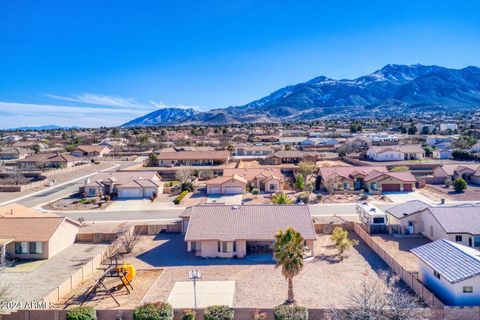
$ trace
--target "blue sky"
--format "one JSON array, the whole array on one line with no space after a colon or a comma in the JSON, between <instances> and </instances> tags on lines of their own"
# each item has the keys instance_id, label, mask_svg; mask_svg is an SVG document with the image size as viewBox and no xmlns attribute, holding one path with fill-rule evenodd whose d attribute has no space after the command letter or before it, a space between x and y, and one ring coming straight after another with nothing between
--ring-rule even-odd
<instances>
[{"instance_id":1,"label":"blue sky","mask_svg":"<svg viewBox=\"0 0 480 320\"><path fill-rule=\"evenodd\" d=\"M365 0L295 1L246 0L190 1L55 0L48 1L0 0L0 128L49 124L87 126L114 126L164 106L192 106L203 109L241 105L262 97L283 86L305 81L320 75L336 78L351 78L370 73L389 63L406 64L434 64L457 68L480 64L480 1Z\"/></svg>"}]
</instances>

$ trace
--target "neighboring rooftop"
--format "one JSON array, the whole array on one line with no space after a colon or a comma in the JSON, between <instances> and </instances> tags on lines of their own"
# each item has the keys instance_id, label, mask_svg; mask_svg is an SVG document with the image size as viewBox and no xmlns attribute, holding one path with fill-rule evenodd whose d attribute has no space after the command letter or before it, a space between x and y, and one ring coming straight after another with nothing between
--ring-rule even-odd
<instances>
[{"instance_id":1,"label":"neighboring rooftop","mask_svg":"<svg viewBox=\"0 0 480 320\"><path fill-rule=\"evenodd\" d=\"M457 206L431 207L427 209L439 223L447 233L468 233L474 235L480 234L480 206L468 205L461 205Z\"/></svg>"},{"instance_id":2,"label":"neighboring rooftop","mask_svg":"<svg viewBox=\"0 0 480 320\"><path fill-rule=\"evenodd\" d=\"M480 251L443 239L412 249L410 251L426 264L439 273L444 278L451 283L455 283L475 276L480 275Z\"/></svg>"},{"instance_id":3,"label":"neighboring rooftop","mask_svg":"<svg viewBox=\"0 0 480 320\"><path fill-rule=\"evenodd\" d=\"M402 218L413 214L424 210L430 207L431 206L419 200L412 200L392 207L385 210L388 213L400 219Z\"/></svg>"}]
</instances>

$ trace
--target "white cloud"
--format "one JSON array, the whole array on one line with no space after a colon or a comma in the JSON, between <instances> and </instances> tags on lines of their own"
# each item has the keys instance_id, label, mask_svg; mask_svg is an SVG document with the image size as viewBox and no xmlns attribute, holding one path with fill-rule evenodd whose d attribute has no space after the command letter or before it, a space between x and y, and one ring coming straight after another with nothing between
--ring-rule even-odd
<instances>
[{"instance_id":1,"label":"white cloud","mask_svg":"<svg viewBox=\"0 0 480 320\"><path fill-rule=\"evenodd\" d=\"M23 126L53 125L70 126L95 127L104 126L113 126L120 125L135 118L145 114L145 110L139 109L113 108L99 108L84 106L54 105L55 104L37 104L0 101L0 128L11 128Z\"/></svg>"},{"instance_id":2,"label":"white cloud","mask_svg":"<svg viewBox=\"0 0 480 320\"><path fill-rule=\"evenodd\" d=\"M131 98L125 98L115 95L108 95L89 93L84 93L71 96L65 96L50 94L44 95L49 98L59 100L93 105L108 106L120 107L140 109L148 110L152 109L152 106L139 103L135 99Z\"/></svg>"}]
</instances>

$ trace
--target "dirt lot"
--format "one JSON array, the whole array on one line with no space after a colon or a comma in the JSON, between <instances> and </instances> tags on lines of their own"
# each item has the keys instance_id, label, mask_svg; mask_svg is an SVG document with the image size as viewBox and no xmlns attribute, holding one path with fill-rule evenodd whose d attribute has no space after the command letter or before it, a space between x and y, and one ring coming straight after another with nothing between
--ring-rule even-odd
<instances>
[{"instance_id":1,"label":"dirt lot","mask_svg":"<svg viewBox=\"0 0 480 320\"><path fill-rule=\"evenodd\" d=\"M407 270L410 272L418 272L417 259L411 252L410 254L410 249L426 244L431 241L425 237L421 236L409 237L397 237L390 235L377 235L373 237L385 251L386 251L400 264Z\"/></svg>"},{"instance_id":2,"label":"dirt lot","mask_svg":"<svg viewBox=\"0 0 480 320\"><path fill-rule=\"evenodd\" d=\"M433 185L429 184L424 190L443 198L450 198L454 200L463 201L480 201L480 186L476 185L469 184L467 188L464 192L456 192L453 187L446 188L444 185Z\"/></svg>"},{"instance_id":3,"label":"dirt lot","mask_svg":"<svg viewBox=\"0 0 480 320\"><path fill-rule=\"evenodd\" d=\"M194 266L202 272L203 280L236 280L236 288L234 306L239 307L271 307L283 303L286 297L287 284L279 269L275 269L273 261L260 263L245 258L241 259L206 259L198 258L187 252L181 235L160 235L154 239L144 239L141 244L146 251L132 259L136 264L143 262L142 267L160 267L165 268L164 272L146 296L144 301L166 301L176 281L185 281L189 270ZM377 271L387 269L387 265L362 242L348 253L347 257L342 260L337 257L329 235L321 235L316 243L317 257L312 261L307 261L302 272L294 280L296 298L300 304L313 308L336 306L340 307L345 305L348 301L347 296L348 288L353 289L360 285L363 280L377 278Z\"/></svg>"},{"instance_id":4,"label":"dirt lot","mask_svg":"<svg viewBox=\"0 0 480 320\"><path fill-rule=\"evenodd\" d=\"M111 290L113 295L120 305L118 306L105 289L101 288L94 294L90 295L84 305L95 307L97 309L115 309L120 308L124 309L134 308L139 305L142 299L161 274L163 270L157 269L150 270L137 270L136 276L132 283L134 290L129 294L119 278L110 278L105 280L106 287ZM84 281L81 285L58 304L58 308L65 309L80 305L86 296L86 294L95 284L96 280L102 275L103 271L99 270L86 281Z\"/></svg>"}]
</instances>

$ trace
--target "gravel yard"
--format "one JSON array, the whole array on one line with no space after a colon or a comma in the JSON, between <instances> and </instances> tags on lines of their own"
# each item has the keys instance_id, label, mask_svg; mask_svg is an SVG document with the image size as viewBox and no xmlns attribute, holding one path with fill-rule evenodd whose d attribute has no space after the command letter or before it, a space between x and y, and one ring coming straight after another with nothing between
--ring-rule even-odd
<instances>
[{"instance_id":1,"label":"gravel yard","mask_svg":"<svg viewBox=\"0 0 480 320\"><path fill-rule=\"evenodd\" d=\"M144 261L142 267L165 267L165 270L144 299L146 301L166 301L176 281L185 281L189 271L194 266L202 272L203 280L236 280L236 288L234 306L239 307L271 307L283 303L286 297L287 284L279 269L275 269L274 264L258 264L246 259L203 259L194 257L186 252L181 236L174 235L169 240L166 236L140 244L147 251L133 259L135 264ZM347 301L346 296L349 288L354 288L362 283L364 279L377 278L376 271L388 269L385 263L362 242L349 252L344 260L336 258L336 250L332 245L329 235L320 235L316 245L317 257L312 261L306 261L303 271L294 280L294 286L296 298L300 304L313 308L321 308L333 306L342 307Z\"/></svg>"},{"instance_id":2,"label":"gravel yard","mask_svg":"<svg viewBox=\"0 0 480 320\"><path fill-rule=\"evenodd\" d=\"M422 236L397 237L390 235L375 235L371 237L386 251L401 265L410 272L418 272L417 259L409 250L428 243L431 241L427 238Z\"/></svg>"}]
</instances>

